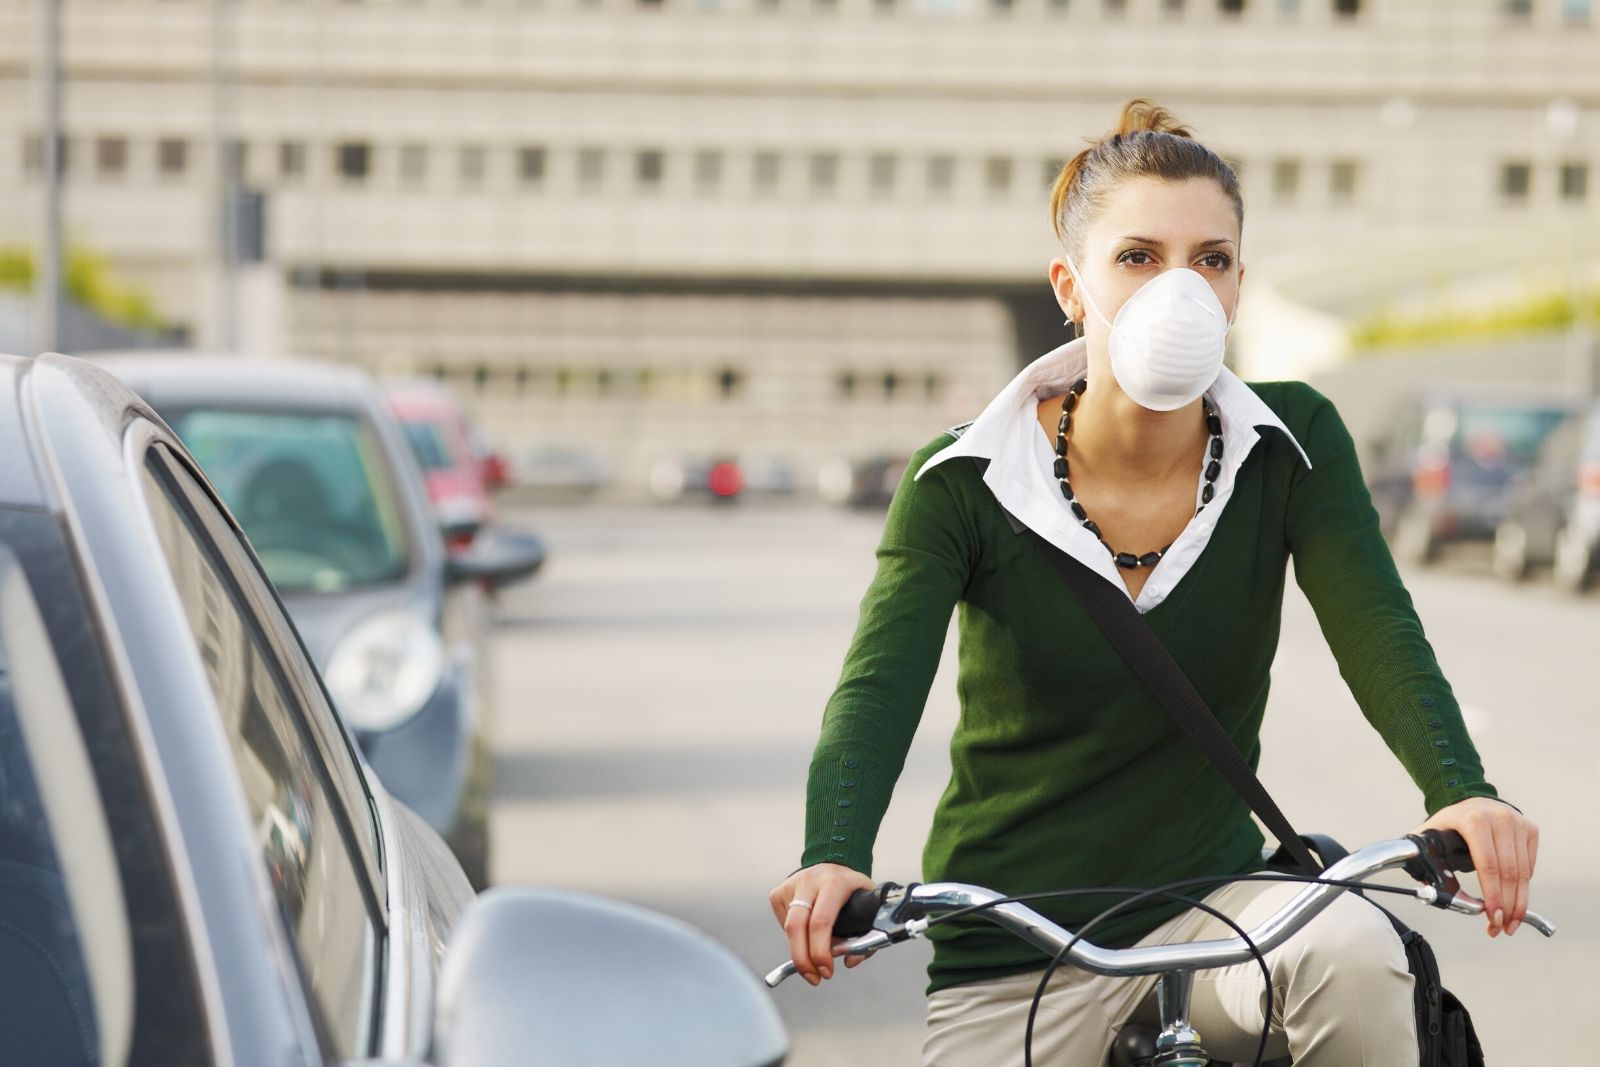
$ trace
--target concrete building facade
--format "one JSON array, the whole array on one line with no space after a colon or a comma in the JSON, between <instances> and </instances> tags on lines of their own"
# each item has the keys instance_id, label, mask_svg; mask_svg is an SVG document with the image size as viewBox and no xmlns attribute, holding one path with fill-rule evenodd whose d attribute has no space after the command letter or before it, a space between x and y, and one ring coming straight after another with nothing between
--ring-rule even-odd
<instances>
[{"instance_id":1,"label":"concrete building facade","mask_svg":"<svg viewBox=\"0 0 1600 1067\"><path fill-rule=\"evenodd\" d=\"M940 425L971 416L1019 364L1062 338L1043 272L1056 253L1045 210L1054 170L1137 94L1170 106L1239 169L1248 205L1243 256L1251 271L1238 325L1236 363L1252 376L1300 375L1338 358L1347 316L1434 300L1442 287L1483 301L1584 276L1600 243L1600 16L1583 0L450 0L73 0L65 6L67 232L107 253L203 344L226 333L218 282L218 174L228 170L264 201L263 261L243 268L234 301L246 346L363 363L387 374L438 373L458 384L494 434L514 449L557 440L598 450L628 480L659 455L766 452L810 469L829 455L915 448ZM30 75L37 36L32 0L0 4L0 244L34 237L40 154Z\"/></svg>"}]
</instances>

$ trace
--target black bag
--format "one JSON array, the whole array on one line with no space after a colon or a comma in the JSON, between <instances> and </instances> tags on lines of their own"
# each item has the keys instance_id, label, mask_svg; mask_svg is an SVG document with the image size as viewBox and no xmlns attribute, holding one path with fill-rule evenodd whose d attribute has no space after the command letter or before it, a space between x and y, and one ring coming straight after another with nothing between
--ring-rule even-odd
<instances>
[{"instance_id":1,"label":"black bag","mask_svg":"<svg viewBox=\"0 0 1600 1067\"><path fill-rule=\"evenodd\" d=\"M1303 837L1295 832L1182 670L1123 591L1112 586L1092 570L1029 529L1038 552L1049 562L1118 652L1281 844L1269 866L1296 868L1315 874L1348 853L1328 837ZM1414 982L1414 998L1421 1067L1484 1067L1484 1056L1467 1008L1442 986L1436 957L1423 936L1380 907L1399 935ZM1316 862L1308 843L1322 852L1323 863ZM1014 528L1021 532L1021 524L1007 514Z\"/></svg>"}]
</instances>

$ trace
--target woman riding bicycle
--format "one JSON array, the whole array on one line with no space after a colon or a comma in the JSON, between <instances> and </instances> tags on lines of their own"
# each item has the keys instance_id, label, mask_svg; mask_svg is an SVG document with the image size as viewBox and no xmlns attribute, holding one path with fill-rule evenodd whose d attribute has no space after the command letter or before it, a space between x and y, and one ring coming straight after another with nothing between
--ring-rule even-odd
<instances>
[{"instance_id":1,"label":"woman riding bicycle","mask_svg":"<svg viewBox=\"0 0 1600 1067\"><path fill-rule=\"evenodd\" d=\"M970 425L944 432L914 455L885 520L877 567L810 767L803 866L770 894L798 970L812 985L833 975L832 922L852 890L869 887L873 841L932 684L952 608L959 610L961 716L951 744L952 772L923 853L925 879L983 884L1015 894L1083 886L1144 886L1259 869L1262 837L1239 798L1119 656L1026 536L1025 528L1123 587L1242 750L1256 763L1289 558L1355 699L1422 791L1429 827L1460 831L1476 863L1492 936L1515 931L1526 909L1538 830L1491 787L1380 532L1350 437L1332 404L1302 382L1246 384L1221 365L1244 271L1239 259L1243 206L1235 173L1162 109L1138 99L1124 107L1117 129L1070 160L1055 182L1051 217L1066 254L1050 263L1052 290L1078 337L1030 364ZM1305 1067L1417 1063L1411 980L1397 935L1380 912L1348 893L1267 958L1275 991L1269 1050ZM976 919L935 928L924 1061L932 1067L1021 1063L1024 1022L1045 956L1002 930ZM1040 1007L1033 1052L1040 1062L1095 1065L1148 996L1154 979L1108 978L1061 968ZM1264 1022L1261 973L1252 964L1196 974L1190 1016L1215 1056L1249 1058ZM1110 946L1185 941L1225 933L1216 920L1177 904L1128 913L1095 928L1093 941ZM1248 927L1282 905L1298 886L1256 881L1223 886L1203 899ZM1110 902L1072 899L1037 907L1057 922L1077 928Z\"/></svg>"}]
</instances>

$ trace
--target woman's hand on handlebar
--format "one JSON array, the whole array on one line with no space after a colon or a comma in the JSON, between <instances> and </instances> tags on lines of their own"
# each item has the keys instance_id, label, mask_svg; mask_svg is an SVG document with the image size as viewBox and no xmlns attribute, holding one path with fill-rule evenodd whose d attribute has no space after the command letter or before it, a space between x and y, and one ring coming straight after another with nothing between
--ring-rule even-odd
<instances>
[{"instance_id":1,"label":"woman's hand on handlebar","mask_svg":"<svg viewBox=\"0 0 1600 1067\"><path fill-rule=\"evenodd\" d=\"M1528 907L1529 885L1537 859L1539 832L1535 824L1509 805L1490 798L1472 797L1439 810L1418 829L1447 829L1457 831L1466 842L1474 864L1488 922L1488 933L1492 938L1502 932L1515 934Z\"/></svg>"},{"instance_id":2,"label":"woman's hand on handlebar","mask_svg":"<svg viewBox=\"0 0 1600 1067\"><path fill-rule=\"evenodd\" d=\"M869 876L839 864L821 863L797 871L772 891L769 898L775 917L784 930L796 970L812 987L833 975L834 924L843 905L855 890L875 888ZM860 957L847 957L846 966L853 966L860 961Z\"/></svg>"}]
</instances>

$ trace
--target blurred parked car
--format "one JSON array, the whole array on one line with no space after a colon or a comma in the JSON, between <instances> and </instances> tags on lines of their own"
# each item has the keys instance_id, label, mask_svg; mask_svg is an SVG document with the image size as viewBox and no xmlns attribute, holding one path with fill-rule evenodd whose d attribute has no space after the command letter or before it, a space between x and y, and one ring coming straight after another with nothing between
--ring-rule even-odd
<instances>
[{"instance_id":1,"label":"blurred parked car","mask_svg":"<svg viewBox=\"0 0 1600 1067\"><path fill-rule=\"evenodd\" d=\"M824 464L818 471L818 491L825 500L842 506L866 508L886 508L905 472L910 457L902 454L880 453L854 461L841 459Z\"/></svg>"},{"instance_id":2,"label":"blurred parked car","mask_svg":"<svg viewBox=\"0 0 1600 1067\"><path fill-rule=\"evenodd\" d=\"M489 489L488 451L476 440L462 407L443 385L429 381L406 381L386 384L384 389L391 411L399 422L426 479L427 490L452 551L469 546L478 532L494 519ZM496 466L502 477L504 466Z\"/></svg>"},{"instance_id":3,"label":"blurred parked car","mask_svg":"<svg viewBox=\"0 0 1600 1067\"><path fill-rule=\"evenodd\" d=\"M476 887L488 884L487 812L490 778L484 658L486 622L476 580L505 584L530 575L542 562L542 546L503 537L448 556L417 463L375 382L357 370L323 364L175 355L107 358L105 365L151 404L177 432L235 515L285 602L362 748L388 789L447 838Z\"/></svg>"},{"instance_id":4,"label":"blurred parked car","mask_svg":"<svg viewBox=\"0 0 1600 1067\"><path fill-rule=\"evenodd\" d=\"M654 497L663 501L680 501L704 497L721 503L736 500L745 489L744 473L735 461L725 458L664 458L656 462L650 471L649 486Z\"/></svg>"},{"instance_id":5,"label":"blurred parked car","mask_svg":"<svg viewBox=\"0 0 1600 1067\"><path fill-rule=\"evenodd\" d=\"M609 474L602 459L593 452L579 448L552 444L531 447L516 455L509 481L520 490L542 493L585 496L595 493L609 484Z\"/></svg>"},{"instance_id":6,"label":"blurred parked car","mask_svg":"<svg viewBox=\"0 0 1600 1067\"><path fill-rule=\"evenodd\" d=\"M1496 572L1510 580L1522 580L1534 567L1551 566L1557 585L1571 592L1583 591L1592 581L1600 554L1600 403L1564 422L1545 440L1532 467L1518 476L1508 493L1507 513L1495 533L1494 558Z\"/></svg>"},{"instance_id":7,"label":"blurred parked car","mask_svg":"<svg viewBox=\"0 0 1600 1067\"><path fill-rule=\"evenodd\" d=\"M1574 410L1570 400L1508 396L1504 388L1487 388L1471 392L1431 391L1408 403L1391 422L1391 433L1373 445L1367 477L1380 520L1398 558L1415 564L1432 560L1442 545L1459 541L1490 541L1504 513L1506 491L1515 477L1530 466L1541 443Z\"/></svg>"},{"instance_id":8,"label":"blurred parked car","mask_svg":"<svg viewBox=\"0 0 1600 1067\"><path fill-rule=\"evenodd\" d=\"M526 1062L778 1065L788 1044L768 991L731 953L682 925L630 906L550 890L496 889L475 902L462 871L437 835L382 787L359 755L261 564L199 465L149 407L105 373L76 359L0 357L0 646L0 978L4 1062L55 1067L279 1066L333 1063L473 1067Z\"/></svg>"}]
</instances>

